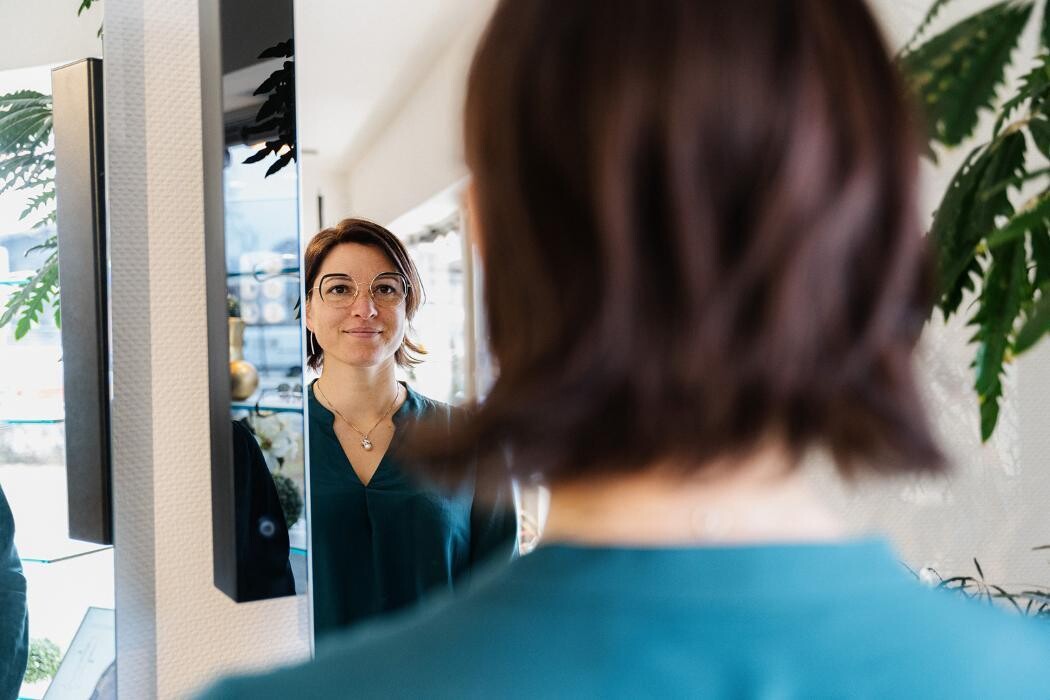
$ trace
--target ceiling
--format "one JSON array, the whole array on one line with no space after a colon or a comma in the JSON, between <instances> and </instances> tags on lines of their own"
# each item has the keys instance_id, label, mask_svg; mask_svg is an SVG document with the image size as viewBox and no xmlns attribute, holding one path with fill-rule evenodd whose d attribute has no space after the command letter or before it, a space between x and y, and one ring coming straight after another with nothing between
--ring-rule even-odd
<instances>
[{"instance_id":1,"label":"ceiling","mask_svg":"<svg viewBox=\"0 0 1050 700\"><path fill-rule=\"evenodd\" d=\"M295 9L296 63L300 150L314 155L323 169L336 172L342 171L358 140L393 111L478 10L488 4L470 0L299 0Z\"/></svg>"}]
</instances>

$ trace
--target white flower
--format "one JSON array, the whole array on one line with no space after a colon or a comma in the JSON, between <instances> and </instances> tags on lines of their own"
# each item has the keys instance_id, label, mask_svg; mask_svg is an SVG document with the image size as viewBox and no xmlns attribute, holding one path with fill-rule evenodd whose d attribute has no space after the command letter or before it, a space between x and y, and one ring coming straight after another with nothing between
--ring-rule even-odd
<instances>
[{"instance_id":1,"label":"white flower","mask_svg":"<svg viewBox=\"0 0 1050 700\"><path fill-rule=\"evenodd\" d=\"M918 572L918 579L923 584L930 587L934 587L941 583L941 579L934 569L927 567L923 567Z\"/></svg>"}]
</instances>

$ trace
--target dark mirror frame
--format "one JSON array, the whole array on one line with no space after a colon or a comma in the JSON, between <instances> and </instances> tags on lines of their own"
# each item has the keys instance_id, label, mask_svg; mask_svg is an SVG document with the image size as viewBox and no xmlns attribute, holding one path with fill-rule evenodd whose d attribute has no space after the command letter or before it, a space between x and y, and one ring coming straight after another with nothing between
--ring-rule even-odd
<instances>
[{"instance_id":1,"label":"dark mirror frame","mask_svg":"<svg viewBox=\"0 0 1050 700\"><path fill-rule=\"evenodd\" d=\"M209 410L211 441L212 508L214 580L216 586L234 600L238 600L238 579L235 507L236 500L230 408L231 402L225 248L223 189L223 164L224 142L222 98L221 24L219 3L209 0L199 0L200 32L203 188L204 194L206 306L209 378Z\"/></svg>"},{"instance_id":2,"label":"dark mirror frame","mask_svg":"<svg viewBox=\"0 0 1050 700\"><path fill-rule=\"evenodd\" d=\"M258 9L251 0L199 0L202 132L201 138L204 200L206 312L209 394L208 398L212 492L213 584L237 603L295 594L291 562L284 573L258 546L260 532L265 540L265 521L273 516L268 512L258 513L256 508L274 508L278 495L271 483L272 500L261 506L259 473L270 475L254 436L245 441L245 435L233 429L231 378L228 271L224 176L231 131L230 116L224 103L224 80L229 69L224 59L223 20ZM297 363L301 368L305 360L300 346ZM297 323L302 338L302 320Z\"/></svg>"},{"instance_id":3,"label":"dark mirror frame","mask_svg":"<svg viewBox=\"0 0 1050 700\"><path fill-rule=\"evenodd\" d=\"M59 256L60 308L62 323L62 343L69 534L70 538L102 544L113 544L111 469L107 243L106 238L102 64L101 59L87 58L52 70L56 202Z\"/></svg>"}]
</instances>

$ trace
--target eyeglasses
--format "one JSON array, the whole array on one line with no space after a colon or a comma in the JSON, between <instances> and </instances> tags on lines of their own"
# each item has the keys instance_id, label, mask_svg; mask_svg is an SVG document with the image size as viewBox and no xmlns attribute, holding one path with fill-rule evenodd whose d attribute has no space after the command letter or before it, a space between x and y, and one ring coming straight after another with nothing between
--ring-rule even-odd
<instances>
[{"instance_id":1,"label":"eyeglasses","mask_svg":"<svg viewBox=\"0 0 1050 700\"><path fill-rule=\"evenodd\" d=\"M317 286L312 288L318 290L322 302L329 306L340 308L350 307L358 297L360 286L351 276L340 273L331 273L323 276ZM411 287L406 277L399 272L384 272L376 275L368 286L370 298L377 306L395 307L404 302Z\"/></svg>"}]
</instances>

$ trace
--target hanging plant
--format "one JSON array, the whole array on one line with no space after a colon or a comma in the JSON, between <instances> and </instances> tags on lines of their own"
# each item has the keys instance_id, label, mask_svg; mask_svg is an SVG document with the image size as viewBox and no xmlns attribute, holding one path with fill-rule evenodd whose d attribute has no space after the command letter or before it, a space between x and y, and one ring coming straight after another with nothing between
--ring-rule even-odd
<instances>
[{"instance_id":1,"label":"hanging plant","mask_svg":"<svg viewBox=\"0 0 1050 700\"><path fill-rule=\"evenodd\" d=\"M936 160L934 145L953 149L975 136L982 112L994 114L994 126L973 146L952 179L937 208L929 233L937 252L940 288L937 306L946 319L963 312L973 329L975 390L978 399L982 440L991 438L999 416L1005 367L1050 331L1050 169L1045 166L1050 153L1050 23L1046 11L1047 0L1011 0L996 3L934 35L926 36L935 18L952 0L936 0L898 59L909 87L925 111L930 158ZM1031 67L1012 90L1001 95L1007 69L1013 64L1019 39L1036 15L1041 21L1040 41L1035 53L1022 58ZM1028 194L1034 188L1035 194L1022 200L1022 190ZM971 296L975 303L962 306Z\"/></svg>"},{"instance_id":2,"label":"hanging plant","mask_svg":"<svg viewBox=\"0 0 1050 700\"><path fill-rule=\"evenodd\" d=\"M293 39L289 39L264 50L257 58L287 58L280 69L275 71L254 91L253 95L267 95L266 99L257 112L254 124L243 129L242 134L246 141L260 135L273 135L252 155L242 162L249 164L261 161L271 154L278 156L266 172L264 178L274 174L297 158L295 119L295 94L294 51Z\"/></svg>"}]
</instances>

